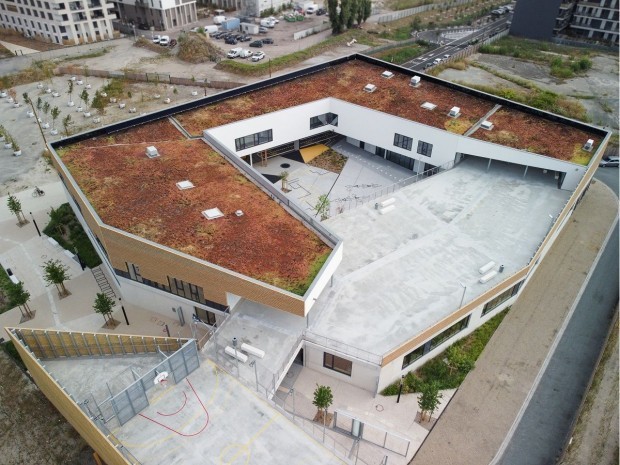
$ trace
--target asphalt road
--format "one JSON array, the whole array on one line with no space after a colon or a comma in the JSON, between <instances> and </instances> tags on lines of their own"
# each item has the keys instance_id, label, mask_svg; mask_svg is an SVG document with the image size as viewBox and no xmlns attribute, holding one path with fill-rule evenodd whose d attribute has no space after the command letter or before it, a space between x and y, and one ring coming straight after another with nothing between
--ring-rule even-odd
<instances>
[{"instance_id":1,"label":"asphalt road","mask_svg":"<svg viewBox=\"0 0 620 465\"><path fill-rule=\"evenodd\" d=\"M571 432L571 428L601 350L619 298L619 271L618 222L598 262L557 347L525 412L498 463L502 465L549 465L557 462ZM595 177L605 183L618 195L618 168L598 169Z\"/></svg>"},{"instance_id":2,"label":"asphalt road","mask_svg":"<svg viewBox=\"0 0 620 465\"><path fill-rule=\"evenodd\" d=\"M416 71L420 71L426 68L437 58L442 58L446 55L451 55L459 51L468 47L472 43L483 40L498 33L503 31L508 27L507 23L513 15L509 14L500 18L493 22L480 27L480 28L471 34L463 38L454 40L401 65Z\"/></svg>"}]
</instances>

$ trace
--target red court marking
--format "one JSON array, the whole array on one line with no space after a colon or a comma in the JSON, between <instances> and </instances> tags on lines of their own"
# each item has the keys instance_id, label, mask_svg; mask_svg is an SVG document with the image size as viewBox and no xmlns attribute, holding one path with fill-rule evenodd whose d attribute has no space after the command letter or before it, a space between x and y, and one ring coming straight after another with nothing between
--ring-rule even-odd
<instances>
[{"instance_id":1,"label":"red court marking","mask_svg":"<svg viewBox=\"0 0 620 465\"><path fill-rule=\"evenodd\" d=\"M203 427L198 431L192 434L188 434L182 433L155 420L147 416L140 413L139 416L140 416L164 428L181 436L185 437L189 437L196 436L204 431L208 425L209 421L209 415L207 410L187 377L186 380L193 392L201 406L206 416L206 421Z\"/></svg>"},{"instance_id":2,"label":"red court marking","mask_svg":"<svg viewBox=\"0 0 620 465\"><path fill-rule=\"evenodd\" d=\"M162 413L158 411L156 413L161 416L172 416L178 414L185 406L187 402L187 396L185 392L183 392L184 400L183 404L176 412L168 414Z\"/></svg>"}]
</instances>

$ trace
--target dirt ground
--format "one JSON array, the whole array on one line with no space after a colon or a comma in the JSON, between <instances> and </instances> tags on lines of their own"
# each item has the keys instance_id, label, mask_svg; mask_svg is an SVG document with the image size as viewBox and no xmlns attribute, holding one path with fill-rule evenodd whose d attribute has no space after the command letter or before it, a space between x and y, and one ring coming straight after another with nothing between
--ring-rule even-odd
<instances>
[{"instance_id":1,"label":"dirt ground","mask_svg":"<svg viewBox=\"0 0 620 465\"><path fill-rule=\"evenodd\" d=\"M60 414L37 387L15 364L4 351L0 348L0 420L0 464L9 465L95 465L90 448L77 432Z\"/></svg>"},{"instance_id":2,"label":"dirt ground","mask_svg":"<svg viewBox=\"0 0 620 465\"><path fill-rule=\"evenodd\" d=\"M580 465L584 464L615 465L619 463L619 423L618 404L619 392L618 369L619 363L618 322L617 320L611 334L599 366L596 371L592 386L586 397L583 408L576 423L571 443L564 458L559 464L563 465Z\"/></svg>"}]
</instances>

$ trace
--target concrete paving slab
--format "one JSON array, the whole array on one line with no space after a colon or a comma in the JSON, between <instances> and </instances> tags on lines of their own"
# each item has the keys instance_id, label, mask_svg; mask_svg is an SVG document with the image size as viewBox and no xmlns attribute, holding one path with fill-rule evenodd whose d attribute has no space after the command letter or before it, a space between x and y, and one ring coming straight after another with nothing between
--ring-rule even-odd
<instances>
[{"instance_id":1,"label":"concrete paving slab","mask_svg":"<svg viewBox=\"0 0 620 465\"><path fill-rule=\"evenodd\" d=\"M610 190L598 183L593 183L574 214L500 326L444 413L412 462L416 465L447 463L457 465L490 463L501 446L524 402L538 374L557 333L577 296L605 237L617 219L618 199Z\"/></svg>"},{"instance_id":2,"label":"concrete paving slab","mask_svg":"<svg viewBox=\"0 0 620 465\"><path fill-rule=\"evenodd\" d=\"M371 205L365 205L328 219L325 225L345 241L343 261L334 276L334 285L325 289L315 304L310 315L310 331L375 354L382 354L434 324L458 308L464 291L459 282L466 284L465 302L481 294L526 265L551 226L549 215L556 216L569 198L570 192L557 189L553 176L523 178L523 170L513 165L494 163L488 173L483 159L468 159L455 168L407 187L391 195L395 200L395 210L383 216ZM505 271L486 283L480 283L479 268L491 261L504 265Z\"/></svg>"}]
</instances>

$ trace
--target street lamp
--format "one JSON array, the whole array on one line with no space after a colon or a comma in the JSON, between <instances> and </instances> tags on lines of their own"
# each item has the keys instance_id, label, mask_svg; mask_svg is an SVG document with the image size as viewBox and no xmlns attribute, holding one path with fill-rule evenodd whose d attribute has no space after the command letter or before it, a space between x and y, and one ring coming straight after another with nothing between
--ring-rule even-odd
<instances>
[{"instance_id":1,"label":"street lamp","mask_svg":"<svg viewBox=\"0 0 620 465\"><path fill-rule=\"evenodd\" d=\"M403 381L405 377L405 375L401 375L401 377L400 381L398 394L396 403L399 403L402 391L403 385Z\"/></svg>"},{"instance_id":2,"label":"street lamp","mask_svg":"<svg viewBox=\"0 0 620 465\"><path fill-rule=\"evenodd\" d=\"M467 286L466 285L459 281L459 283L463 288L463 292L459 306L459 308L461 308L463 304L464 299L467 288Z\"/></svg>"}]
</instances>

